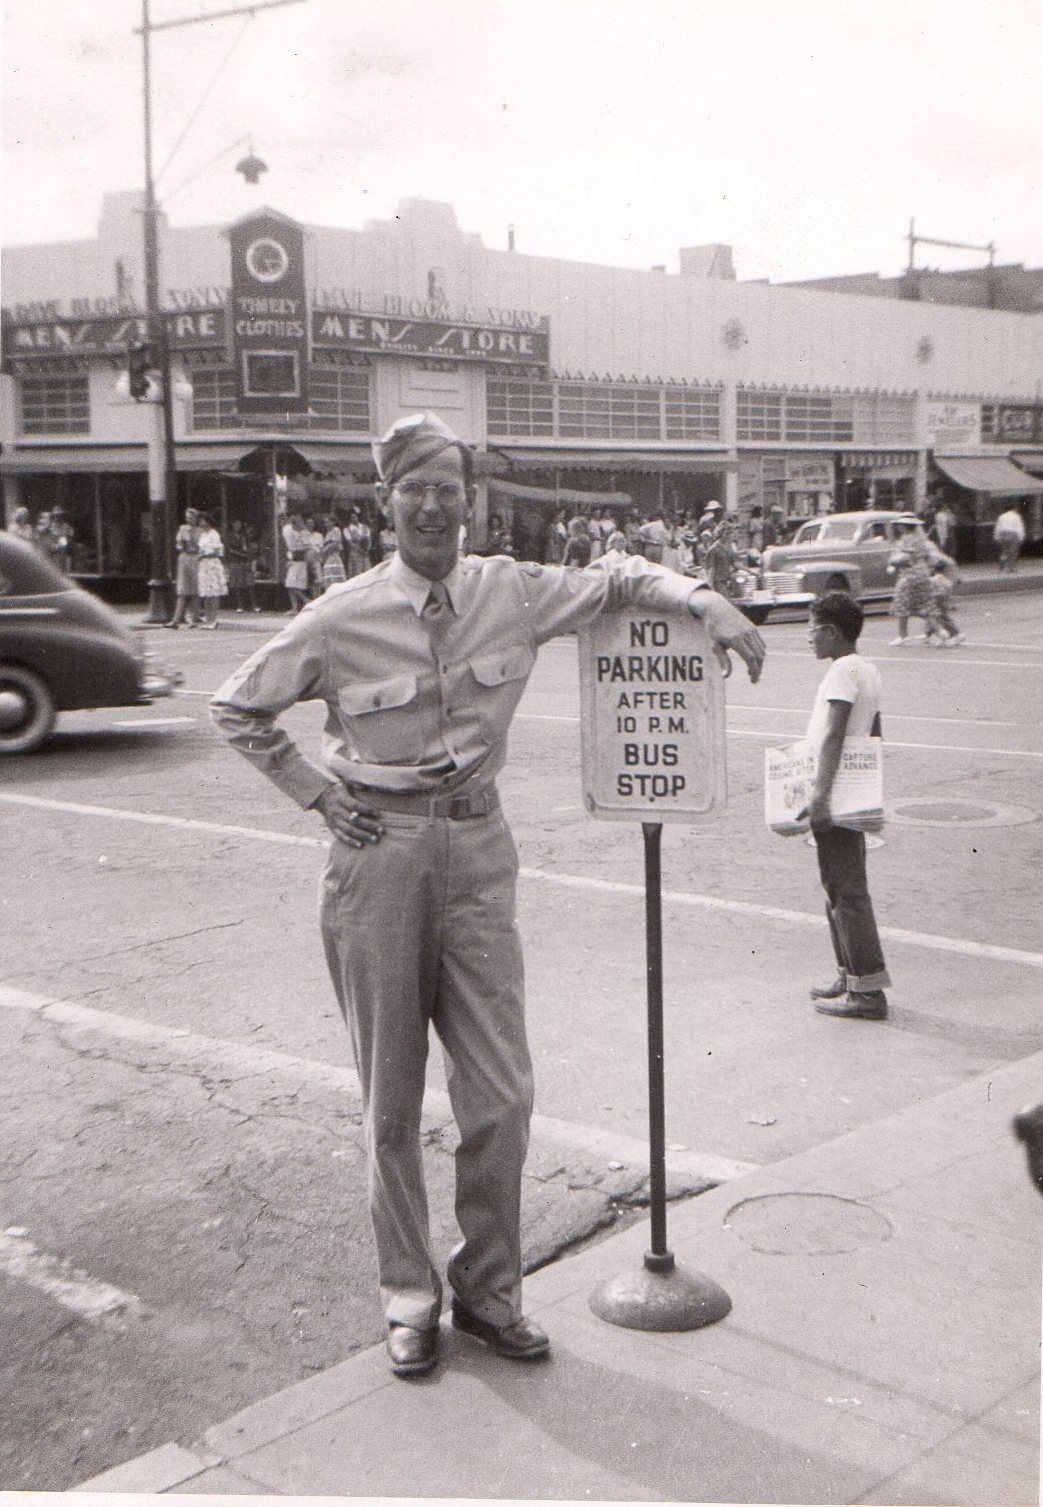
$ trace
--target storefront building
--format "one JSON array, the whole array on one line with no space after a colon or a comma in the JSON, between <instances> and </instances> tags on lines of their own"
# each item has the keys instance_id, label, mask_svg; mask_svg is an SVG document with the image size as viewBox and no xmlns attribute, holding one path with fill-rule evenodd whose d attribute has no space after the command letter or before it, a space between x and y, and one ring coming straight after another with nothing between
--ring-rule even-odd
<instances>
[{"instance_id":1,"label":"storefront building","mask_svg":"<svg viewBox=\"0 0 1043 1507\"><path fill-rule=\"evenodd\" d=\"M212 513L223 531L240 518L257 538L262 573L279 580L279 515L289 504L314 513L358 507L377 523L369 440L405 413L434 408L478 449L480 486L471 536L480 547L492 513L506 521L519 554L540 559L549 522L557 510L696 514L712 496L740 515L778 505L794 518L836 507L922 507L944 492L964 526L963 549L975 549L991 518L1016 496L1034 538L1043 537L1043 314L899 302L733 280L729 260L683 249L678 275L563 262L490 248L460 229L450 206L406 200L396 218L358 231L301 227L275 210L260 208L230 227L161 227L162 301L173 359L177 513L192 505ZM74 573L138 590L149 573L147 407L126 393L127 348L144 334L137 197L107 197L96 241L4 250L3 375L0 379L0 471L6 516L21 505L35 515L61 504L74 523Z\"/></svg>"}]
</instances>

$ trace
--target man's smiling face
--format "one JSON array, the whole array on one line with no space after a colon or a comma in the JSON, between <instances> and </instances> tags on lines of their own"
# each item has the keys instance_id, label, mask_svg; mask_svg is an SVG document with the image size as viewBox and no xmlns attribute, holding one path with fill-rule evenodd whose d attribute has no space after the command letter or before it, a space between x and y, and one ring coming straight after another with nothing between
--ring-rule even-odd
<instances>
[{"instance_id":1,"label":"man's smiling face","mask_svg":"<svg viewBox=\"0 0 1043 1507\"><path fill-rule=\"evenodd\" d=\"M399 554L404 564L418 574L430 580L440 580L451 572L458 555L460 529L465 520L468 500L463 460L458 447L451 446L403 476L390 488L390 510L395 529Z\"/></svg>"}]
</instances>

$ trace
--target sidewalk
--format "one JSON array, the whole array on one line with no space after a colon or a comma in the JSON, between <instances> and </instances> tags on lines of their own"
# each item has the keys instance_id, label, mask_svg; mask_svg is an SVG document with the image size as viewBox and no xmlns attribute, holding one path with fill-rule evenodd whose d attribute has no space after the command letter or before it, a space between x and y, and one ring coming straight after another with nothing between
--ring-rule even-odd
<instances>
[{"instance_id":1,"label":"sidewalk","mask_svg":"<svg viewBox=\"0 0 1043 1507\"><path fill-rule=\"evenodd\" d=\"M671 1208L667 1235L680 1264L707 1272L729 1292L734 1307L724 1321L701 1330L668 1334L618 1328L593 1316L587 1299L598 1280L639 1269L649 1236L644 1223L526 1279L526 1307L552 1334L549 1362L507 1362L443 1324L442 1364L428 1377L408 1382L391 1377L380 1345L210 1427L187 1447L172 1443L75 1487L78 1492L115 1492L729 1502L1027 1504L1039 1500L1040 1200L1009 1127L1014 1111L1041 1093L1043 1052Z\"/></svg>"},{"instance_id":2,"label":"sidewalk","mask_svg":"<svg viewBox=\"0 0 1043 1507\"><path fill-rule=\"evenodd\" d=\"M1020 560L1015 575L1001 574L993 563L961 565L957 600L971 596L1002 593L1043 590L1043 559L1033 558ZM233 611L223 607L220 616L221 625L265 633L266 637L278 632L289 618L289 613L266 611L259 613ZM142 623L139 616L143 609L142 604L131 606L124 605L117 609L122 615L138 618L138 626L159 628L163 625ZM783 617L774 615L769 621L784 621ZM882 611L887 604L879 604L873 611Z\"/></svg>"}]
</instances>

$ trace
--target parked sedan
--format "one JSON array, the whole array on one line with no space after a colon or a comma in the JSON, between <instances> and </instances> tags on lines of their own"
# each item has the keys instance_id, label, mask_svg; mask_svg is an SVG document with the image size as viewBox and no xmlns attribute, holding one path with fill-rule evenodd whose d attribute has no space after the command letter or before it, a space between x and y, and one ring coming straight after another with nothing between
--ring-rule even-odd
<instances>
[{"instance_id":1,"label":"parked sedan","mask_svg":"<svg viewBox=\"0 0 1043 1507\"><path fill-rule=\"evenodd\" d=\"M915 539L921 540L932 554L941 553L926 538L919 520L913 514L882 510L830 514L807 521L788 544L771 547L765 551L762 564L762 589L783 592L804 592L816 597L827 591L844 590L863 601L886 600L893 594L895 577L887 571L892 552Z\"/></svg>"},{"instance_id":2,"label":"parked sedan","mask_svg":"<svg viewBox=\"0 0 1043 1507\"><path fill-rule=\"evenodd\" d=\"M24 753L36 748L51 735L58 710L150 704L155 698L171 695L181 676L157 666L136 636L110 607L69 580L35 547L0 531L0 754Z\"/></svg>"}]
</instances>

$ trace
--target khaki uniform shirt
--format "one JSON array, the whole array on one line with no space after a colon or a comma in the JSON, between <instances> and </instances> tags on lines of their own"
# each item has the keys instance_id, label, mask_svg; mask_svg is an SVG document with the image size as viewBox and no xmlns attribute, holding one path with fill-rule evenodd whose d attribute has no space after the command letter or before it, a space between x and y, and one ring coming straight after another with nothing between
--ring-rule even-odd
<instances>
[{"instance_id":1,"label":"khaki uniform shirt","mask_svg":"<svg viewBox=\"0 0 1043 1507\"><path fill-rule=\"evenodd\" d=\"M336 780L377 792L467 795L488 787L504 764L509 726L542 643L592 620L605 608L631 606L657 613L686 610L694 584L641 558L604 561L581 571L498 558L461 557L445 581L450 606L436 627L422 616L432 583L409 569L397 554L359 576L336 586L314 601L224 683L211 702L212 716L239 751L302 807L309 807ZM326 714L321 767L307 758L275 720L295 702L324 701Z\"/></svg>"}]
</instances>

